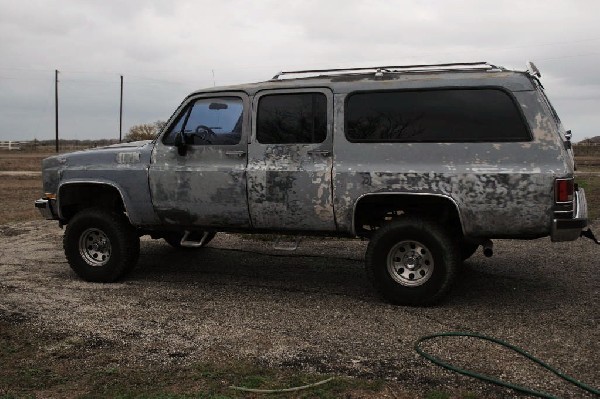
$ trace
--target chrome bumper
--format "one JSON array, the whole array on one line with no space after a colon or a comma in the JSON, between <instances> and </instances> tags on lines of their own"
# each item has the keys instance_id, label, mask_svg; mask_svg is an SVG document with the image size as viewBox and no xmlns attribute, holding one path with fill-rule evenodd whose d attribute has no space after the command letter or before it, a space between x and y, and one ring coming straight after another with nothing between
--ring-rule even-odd
<instances>
[{"instance_id":1,"label":"chrome bumper","mask_svg":"<svg viewBox=\"0 0 600 399\"><path fill-rule=\"evenodd\" d=\"M575 192L574 211L574 218L570 219L554 219L552 224L551 239L553 242L568 241L573 241L579 238L583 229L587 226L588 214L587 204L584 189L580 188Z\"/></svg>"},{"instance_id":2,"label":"chrome bumper","mask_svg":"<svg viewBox=\"0 0 600 399\"><path fill-rule=\"evenodd\" d=\"M58 219L58 215L55 214L56 205L56 201L53 199L46 199L42 198L35 201L35 208L37 208L45 219L52 220Z\"/></svg>"}]
</instances>

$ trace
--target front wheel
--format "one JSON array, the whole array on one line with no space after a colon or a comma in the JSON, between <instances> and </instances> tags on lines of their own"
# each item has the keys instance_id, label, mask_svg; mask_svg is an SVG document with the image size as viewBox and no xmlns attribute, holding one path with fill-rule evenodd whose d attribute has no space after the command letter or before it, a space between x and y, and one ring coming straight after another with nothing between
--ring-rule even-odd
<instances>
[{"instance_id":1,"label":"front wheel","mask_svg":"<svg viewBox=\"0 0 600 399\"><path fill-rule=\"evenodd\" d=\"M140 242L135 230L124 215L98 208L90 208L77 213L68 224L63 239L63 245L66 257L70 266L78 276L87 281L96 282L112 282L123 276L133 269L139 256Z\"/></svg>"},{"instance_id":2,"label":"front wheel","mask_svg":"<svg viewBox=\"0 0 600 399\"><path fill-rule=\"evenodd\" d=\"M447 232L439 225L431 221L409 216L405 216L389 223L378 229L371 239L366 254L366 266L367 272L375 287L386 299L395 304L404 305L431 305L442 299L448 292L454 280L457 266L460 262L460 253L454 242Z\"/></svg>"}]
</instances>

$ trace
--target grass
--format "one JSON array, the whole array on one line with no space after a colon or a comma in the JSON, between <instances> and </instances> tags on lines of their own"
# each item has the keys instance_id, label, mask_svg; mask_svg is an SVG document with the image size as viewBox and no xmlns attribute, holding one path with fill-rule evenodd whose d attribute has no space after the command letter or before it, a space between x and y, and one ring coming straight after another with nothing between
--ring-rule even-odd
<instances>
[{"instance_id":1,"label":"grass","mask_svg":"<svg viewBox=\"0 0 600 399\"><path fill-rule=\"evenodd\" d=\"M323 375L299 372L294 370L266 368L246 361L192 364L187 366L170 366L122 367L114 364L105 349L99 348L83 357L79 355L83 344L76 340L64 345L64 337L46 337L37 335L26 327L26 323L3 323L0 312L0 399L47 397L62 397L99 398L110 397L128 399L184 399L191 398L214 399L260 397L255 394L239 392L229 389L230 385L245 386L250 388L273 389L310 384L328 377ZM444 399L448 398L477 399L476 395L469 392L453 392L437 390L407 393L400 384L378 380L340 377L324 385L291 394L268 395L269 398L376 398L392 391L393 397L408 398ZM28 176L4 176L0 175L0 196L3 205L0 209L0 224L28 220L39 220L41 217L32 204L42 193L41 178ZM0 170L39 171L41 159L49 155L37 153L29 154L0 152ZM600 218L600 176L582 174L576 179L579 185L585 189L591 218ZM595 161L586 160L585 171L589 172L600 171ZM46 349L50 347L58 347L58 353ZM267 235L263 239L272 239Z\"/></svg>"},{"instance_id":2,"label":"grass","mask_svg":"<svg viewBox=\"0 0 600 399\"><path fill-rule=\"evenodd\" d=\"M40 177L20 176L2 176L0 173L0 195L2 206L0 206L0 224L5 223L31 220L42 219L39 213L34 207L34 201L42 197L42 185Z\"/></svg>"},{"instance_id":3,"label":"grass","mask_svg":"<svg viewBox=\"0 0 600 399\"><path fill-rule=\"evenodd\" d=\"M588 206L589 216L590 219L595 220L600 218L600 176L590 176L584 175L576 178L576 182L585 190Z\"/></svg>"},{"instance_id":4,"label":"grass","mask_svg":"<svg viewBox=\"0 0 600 399\"><path fill-rule=\"evenodd\" d=\"M63 337L42 336L27 330L25 323L12 324L0 321L0 364L12 366L0 368L0 399L48 396L58 397L65 396L93 399L98 398L167 398L171 399L196 398L216 399L256 397L256 394L232 390L231 385L263 389L275 389L305 385L320 381L328 377L323 375L271 368L245 361L207 362L183 366L126 367L112 364L106 348L86 349L86 356L80 356L77 352L82 349L74 348L63 352L47 349L60 347ZM272 394L268 398L316 398L329 399L338 398L379 397L381 392L389 387L385 381L339 377L326 384L294 393Z\"/></svg>"},{"instance_id":5,"label":"grass","mask_svg":"<svg viewBox=\"0 0 600 399\"><path fill-rule=\"evenodd\" d=\"M14 151L10 152L6 151L0 151L0 171L41 171L41 160L47 157L53 155L53 153L26 153L19 151Z\"/></svg>"}]
</instances>

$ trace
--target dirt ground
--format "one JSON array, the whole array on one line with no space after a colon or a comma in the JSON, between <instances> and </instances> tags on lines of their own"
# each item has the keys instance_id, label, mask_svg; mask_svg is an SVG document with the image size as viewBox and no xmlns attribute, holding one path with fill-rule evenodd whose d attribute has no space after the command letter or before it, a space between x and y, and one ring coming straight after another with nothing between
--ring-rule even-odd
<instances>
[{"instance_id":1,"label":"dirt ground","mask_svg":"<svg viewBox=\"0 0 600 399\"><path fill-rule=\"evenodd\" d=\"M0 205L0 224L26 220L34 220L40 218L39 213L33 206L34 201L42 196L43 193L41 180L40 176L12 176L4 175L0 171Z\"/></svg>"},{"instance_id":2,"label":"dirt ground","mask_svg":"<svg viewBox=\"0 0 600 399\"><path fill-rule=\"evenodd\" d=\"M495 241L495 257L488 259L479 254L467 261L453 292L446 302L434 308L395 307L387 304L372 291L362 267L366 243L355 240L307 240L295 253L273 250L271 242L243 236L220 234L204 250L176 251L161 241L143 240L139 266L126 280L113 284L92 284L81 281L70 271L62 251L61 232L56 222L42 221L32 205L42 192L38 166L45 154L0 153L0 346L0 398L29 397L49 398L90 397L201 397L206 398L259 397L230 391L228 384L262 387L300 385L334 375L337 382L292 397L349 398L499 398L522 397L508 391L442 370L416 355L412 343L422 335L445 331L473 331L506 340L596 388L600 386L599 350L600 248L588 240L553 245L548 239L529 241ZM581 390L566 384L548 372L497 347L462 337L426 343L425 348L451 362L567 398L587 397ZM587 158L579 182L585 187L592 216L600 217L600 179L594 158Z\"/></svg>"},{"instance_id":3,"label":"dirt ground","mask_svg":"<svg viewBox=\"0 0 600 399\"><path fill-rule=\"evenodd\" d=\"M21 347L0 355L15 364L0 371L0 394L24 393L45 397L72 397L91 394L90 389L102 389L89 381L105 381L121 370L142 370L152 379L202 364L250 364L260 368L284 370L289 373L309 373L385 381L374 393L349 397L414 397L505 398L519 395L435 367L414 352L413 343L422 335L446 331L472 331L507 340L594 387L600 385L598 355L600 349L599 306L600 296L598 272L600 248L588 240L554 244L545 239L530 241L496 241L495 256L489 259L478 253L466 263L454 290L446 303L430 308L395 307L386 303L374 293L363 272L364 242L356 240L307 240L295 253L273 250L271 242L220 233L205 249L178 251L160 241L143 239L139 265L126 280L112 284L96 284L80 281L69 268L62 253L61 233L55 222L33 221L0 226L0 325L9 342L21 342L13 337L21 333L40 338L26 348L27 357L18 355ZM424 345L429 351L456 364L568 398L590 397L536 366L501 349L465 338L453 338ZM30 386L15 378L32 369L30 380L41 372L46 382ZM202 382L187 381L169 389L197 392L203 390ZM435 391L455 392L455 396L426 396ZM68 376L80 372L82 384Z\"/></svg>"}]
</instances>

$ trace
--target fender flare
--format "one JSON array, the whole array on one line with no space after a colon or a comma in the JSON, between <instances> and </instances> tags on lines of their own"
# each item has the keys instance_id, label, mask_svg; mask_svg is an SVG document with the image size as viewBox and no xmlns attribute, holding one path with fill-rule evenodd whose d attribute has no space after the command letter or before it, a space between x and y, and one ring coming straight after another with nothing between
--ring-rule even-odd
<instances>
[{"instance_id":1,"label":"fender flare","mask_svg":"<svg viewBox=\"0 0 600 399\"><path fill-rule=\"evenodd\" d=\"M418 196L420 197L425 196L442 198L451 202L454 206L457 212L458 217L462 232L465 233L465 227L463 221L463 217L460 208L458 204L454 198L446 194L430 193L399 192L375 192L371 193L366 193L359 196L354 203L352 213L352 218L351 231L352 235L356 235L356 228L355 224L356 220L356 213L357 207L359 203L363 198L371 196L393 195L410 196Z\"/></svg>"}]
</instances>

